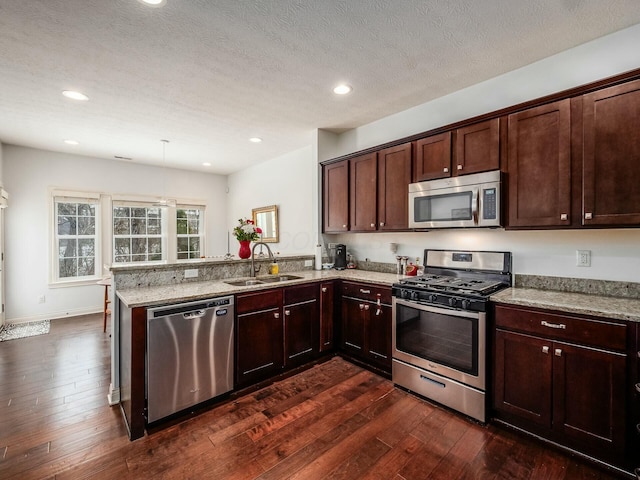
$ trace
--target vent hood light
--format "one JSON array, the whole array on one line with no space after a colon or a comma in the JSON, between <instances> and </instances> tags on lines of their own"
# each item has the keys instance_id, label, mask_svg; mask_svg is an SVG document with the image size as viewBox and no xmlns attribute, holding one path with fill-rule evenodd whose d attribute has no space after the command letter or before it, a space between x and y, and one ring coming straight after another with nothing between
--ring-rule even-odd
<instances>
[{"instance_id":1,"label":"vent hood light","mask_svg":"<svg viewBox=\"0 0 640 480\"><path fill-rule=\"evenodd\" d=\"M249 139L250 142L255 143L260 143L262 142L262 138L257 137L253 137Z\"/></svg>"},{"instance_id":2,"label":"vent hood light","mask_svg":"<svg viewBox=\"0 0 640 480\"><path fill-rule=\"evenodd\" d=\"M89 100L89 97L84 94L80 92L69 90L65 90L61 93L66 97L75 100L81 101L85 101Z\"/></svg>"},{"instance_id":3,"label":"vent hood light","mask_svg":"<svg viewBox=\"0 0 640 480\"><path fill-rule=\"evenodd\" d=\"M64 144L65 143L69 145L79 145L79 142L75 140L69 139L65 140L64 139Z\"/></svg>"},{"instance_id":4,"label":"vent hood light","mask_svg":"<svg viewBox=\"0 0 640 480\"><path fill-rule=\"evenodd\" d=\"M349 85L345 84L341 84L334 87L333 92L338 95L344 95L349 93L352 91L352 87Z\"/></svg>"},{"instance_id":5,"label":"vent hood light","mask_svg":"<svg viewBox=\"0 0 640 480\"><path fill-rule=\"evenodd\" d=\"M205 162L201 164L203 165L201 166L210 167L211 165L211 163L207 162Z\"/></svg>"}]
</instances>

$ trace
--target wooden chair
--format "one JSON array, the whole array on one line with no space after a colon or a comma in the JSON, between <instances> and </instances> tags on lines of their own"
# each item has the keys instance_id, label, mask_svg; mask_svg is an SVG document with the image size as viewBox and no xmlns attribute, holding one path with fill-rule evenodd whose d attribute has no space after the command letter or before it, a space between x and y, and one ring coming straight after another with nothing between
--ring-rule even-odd
<instances>
[{"instance_id":1,"label":"wooden chair","mask_svg":"<svg viewBox=\"0 0 640 480\"><path fill-rule=\"evenodd\" d=\"M109 307L110 302L109 297L109 288L111 285L111 277L106 277L96 283L99 285L103 285L105 288L104 293L103 316L103 332L106 332L106 328L107 316L111 314L111 311Z\"/></svg>"}]
</instances>

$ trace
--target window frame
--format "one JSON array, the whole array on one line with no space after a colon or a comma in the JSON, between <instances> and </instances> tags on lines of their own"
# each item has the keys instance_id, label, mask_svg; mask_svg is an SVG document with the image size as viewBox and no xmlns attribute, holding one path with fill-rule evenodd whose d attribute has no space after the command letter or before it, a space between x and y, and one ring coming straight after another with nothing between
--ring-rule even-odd
<instances>
[{"instance_id":1,"label":"window frame","mask_svg":"<svg viewBox=\"0 0 640 480\"><path fill-rule=\"evenodd\" d=\"M205 228L206 208L204 205L188 204L178 203L175 208L175 232L174 236L176 241L175 249L173 250L176 257L175 262L186 262L198 259L205 256ZM178 220L177 211L179 210L197 210L200 212L198 220L198 234L178 234ZM197 236L199 243L199 255L194 258L179 258L179 238L193 238Z\"/></svg>"},{"instance_id":2,"label":"window frame","mask_svg":"<svg viewBox=\"0 0 640 480\"><path fill-rule=\"evenodd\" d=\"M90 192L83 192L55 189L50 191L50 256L49 283L51 287L84 285L93 284L102 277L102 201L100 193ZM91 237L94 241L94 274L80 277L76 276L70 277L60 277L60 241L66 238L85 239ZM94 220L95 226L93 235L59 235L58 230L58 210L57 205L60 203L90 204L94 206Z\"/></svg>"},{"instance_id":3,"label":"window frame","mask_svg":"<svg viewBox=\"0 0 640 480\"><path fill-rule=\"evenodd\" d=\"M169 256L168 227L169 222L168 207L160 207L151 202L136 200L116 199L112 199L111 204L110 240L111 248L111 264L119 266L132 265L149 265L166 263L170 260ZM160 213L160 219L161 233L158 235L141 234L119 235L114 234L114 224L116 217L113 212L117 207L132 208L146 208L144 209L154 208L158 209ZM116 262L116 239L120 238L160 238L161 252L161 259L157 260L131 261L121 262ZM131 257L134 253L127 254ZM145 218L148 219L148 212ZM135 217L128 216L130 219Z\"/></svg>"}]
</instances>

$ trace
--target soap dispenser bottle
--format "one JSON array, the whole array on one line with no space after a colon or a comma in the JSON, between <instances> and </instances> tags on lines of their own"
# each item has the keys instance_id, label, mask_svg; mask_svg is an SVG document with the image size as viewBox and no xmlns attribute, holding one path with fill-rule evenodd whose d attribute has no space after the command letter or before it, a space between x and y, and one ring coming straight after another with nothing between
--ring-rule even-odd
<instances>
[{"instance_id":1,"label":"soap dispenser bottle","mask_svg":"<svg viewBox=\"0 0 640 480\"><path fill-rule=\"evenodd\" d=\"M270 266L270 274L274 275L278 275L279 271L279 268L276 257L274 255L273 260L273 261Z\"/></svg>"}]
</instances>

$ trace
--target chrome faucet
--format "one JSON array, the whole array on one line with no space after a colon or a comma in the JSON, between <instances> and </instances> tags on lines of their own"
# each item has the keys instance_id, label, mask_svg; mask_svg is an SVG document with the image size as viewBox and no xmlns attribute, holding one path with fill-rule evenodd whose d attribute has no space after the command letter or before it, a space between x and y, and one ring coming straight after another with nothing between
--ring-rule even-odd
<instances>
[{"instance_id":1,"label":"chrome faucet","mask_svg":"<svg viewBox=\"0 0 640 480\"><path fill-rule=\"evenodd\" d=\"M270 259L274 262L274 257L270 248L266 243L261 241L254 243L252 250L251 258L250 277L255 277L256 273L260 271L261 266L259 264L256 269L255 260L255 248L259 245L264 245L267 249Z\"/></svg>"}]
</instances>

